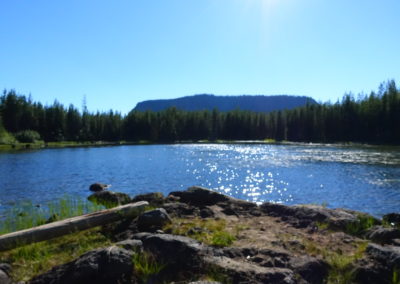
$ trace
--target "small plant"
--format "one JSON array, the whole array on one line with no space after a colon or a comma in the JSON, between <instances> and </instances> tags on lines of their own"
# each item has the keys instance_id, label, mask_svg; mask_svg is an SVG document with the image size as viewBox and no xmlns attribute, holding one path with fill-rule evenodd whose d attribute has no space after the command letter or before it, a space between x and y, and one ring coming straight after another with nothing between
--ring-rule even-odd
<instances>
[{"instance_id":1,"label":"small plant","mask_svg":"<svg viewBox=\"0 0 400 284\"><path fill-rule=\"evenodd\" d=\"M365 214L358 214L357 217L357 221L355 222L349 223L345 228L345 232L351 235L359 236L363 233L368 229L375 225L379 225L379 221L373 217L369 215Z\"/></svg>"},{"instance_id":2,"label":"small plant","mask_svg":"<svg viewBox=\"0 0 400 284\"><path fill-rule=\"evenodd\" d=\"M336 253L329 255L326 259L330 266L329 274L327 283L351 283L354 276L352 270L353 266L352 265L355 259L354 256L345 255Z\"/></svg>"},{"instance_id":3,"label":"small plant","mask_svg":"<svg viewBox=\"0 0 400 284\"><path fill-rule=\"evenodd\" d=\"M222 247L231 245L236 238L232 233L227 230L226 225L226 221L222 219L202 219L194 218L189 222L185 220L176 219L173 223L166 226L164 230L172 234L181 235L187 236L209 245L213 245L215 246Z\"/></svg>"},{"instance_id":4,"label":"small plant","mask_svg":"<svg viewBox=\"0 0 400 284\"><path fill-rule=\"evenodd\" d=\"M329 229L329 224L325 222L316 222L316 226L318 229L319 230L325 230Z\"/></svg>"},{"instance_id":5,"label":"small plant","mask_svg":"<svg viewBox=\"0 0 400 284\"><path fill-rule=\"evenodd\" d=\"M211 238L211 245L218 247L226 247L232 245L232 244L235 240L235 237L231 234L225 231L218 231L213 234Z\"/></svg>"},{"instance_id":6,"label":"small plant","mask_svg":"<svg viewBox=\"0 0 400 284\"><path fill-rule=\"evenodd\" d=\"M140 283L148 283L151 278L155 277L164 269L166 265L158 262L157 261L153 255L149 253L144 252L142 253L135 253L132 260L134 268L134 273Z\"/></svg>"},{"instance_id":7,"label":"small plant","mask_svg":"<svg viewBox=\"0 0 400 284\"><path fill-rule=\"evenodd\" d=\"M365 251L368 244L368 241L359 243L356 251L352 254L345 254L341 251L333 252L328 250L324 250L323 254L325 255L326 260L330 266L329 274L327 284L334 283L351 283L355 275L353 269L354 268L353 263L359 259L363 257Z\"/></svg>"}]
</instances>

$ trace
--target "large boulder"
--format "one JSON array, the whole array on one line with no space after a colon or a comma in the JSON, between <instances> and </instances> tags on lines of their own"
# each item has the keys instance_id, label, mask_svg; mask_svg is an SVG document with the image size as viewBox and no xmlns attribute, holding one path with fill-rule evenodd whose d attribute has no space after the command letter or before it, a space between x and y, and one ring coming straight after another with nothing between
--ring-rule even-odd
<instances>
[{"instance_id":1,"label":"large boulder","mask_svg":"<svg viewBox=\"0 0 400 284\"><path fill-rule=\"evenodd\" d=\"M366 232L365 237L373 241L374 242L382 244L392 244L394 240L400 238L400 230L396 228L391 228L380 226L375 226L371 228Z\"/></svg>"},{"instance_id":2,"label":"large boulder","mask_svg":"<svg viewBox=\"0 0 400 284\"><path fill-rule=\"evenodd\" d=\"M366 249L366 254L375 260L391 268L396 268L400 267L400 247L396 246L389 246L391 245L382 246L377 244L369 243Z\"/></svg>"},{"instance_id":3,"label":"large boulder","mask_svg":"<svg viewBox=\"0 0 400 284\"><path fill-rule=\"evenodd\" d=\"M164 203L165 199L162 193L160 192L154 192L150 193L137 195L133 198L132 197L132 202L145 201L146 201L152 206L162 206Z\"/></svg>"},{"instance_id":4,"label":"large boulder","mask_svg":"<svg viewBox=\"0 0 400 284\"><path fill-rule=\"evenodd\" d=\"M329 269L329 265L325 262L323 260L308 256L301 256L303 257L298 257L291 259L290 263L290 267L306 281L306 283L315 284L323 283L326 278L328 274Z\"/></svg>"},{"instance_id":5,"label":"large boulder","mask_svg":"<svg viewBox=\"0 0 400 284\"><path fill-rule=\"evenodd\" d=\"M0 283L3 284L11 284L12 282L11 277L10 279L11 266L8 264L4 263L0 263Z\"/></svg>"},{"instance_id":6,"label":"large boulder","mask_svg":"<svg viewBox=\"0 0 400 284\"><path fill-rule=\"evenodd\" d=\"M400 266L400 247L392 246L388 245L382 246L374 243L370 243L367 247L365 252L366 257L358 261L355 265L353 273L355 283L366 283L371 284L394 283L394 273Z\"/></svg>"},{"instance_id":7,"label":"large boulder","mask_svg":"<svg viewBox=\"0 0 400 284\"><path fill-rule=\"evenodd\" d=\"M124 193L108 191L100 191L94 193L88 197L88 200L94 203L98 204L103 205L107 208L111 208L117 206L127 204L131 202L131 200L130 196Z\"/></svg>"},{"instance_id":8,"label":"large boulder","mask_svg":"<svg viewBox=\"0 0 400 284\"><path fill-rule=\"evenodd\" d=\"M196 206L201 206L214 205L221 202L229 201L231 198L222 194L213 191L199 186L189 187L186 191L177 191L169 193L169 198L177 198L181 202L190 204Z\"/></svg>"},{"instance_id":9,"label":"large boulder","mask_svg":"<svg viewBox=\"0 0 400 284\"><path fill-rule=\"evenodd\" d=\"M370 219L375 224L379 224L381 221L365 213L341 209L331 209L316 205L300 205L290 206L279 204L269 203L265 203L260 206L261 211L269 216L280 217L285 221L297 227L305 227L319 222L328 224L330 228L340 230L346 230L347 228L352 226L357 227L359 224L361 219Z\"/></svg>"},{"instance_id":10,"label":"large boulder","mask_svg":"<svg viewBox=\"0 0 400 284\"><path fill-rule=\"evenodd\" d=\"M203 258L205 255L212 254L211 249L188 237L165 234L154 234L142 233L134 236L143 242L144 250L154 256L159 263L166 265L165 270L164 268L158 276L163 279L178 280L192 279L196 276L200 276L204 271L204 265Z\"/></svg>"},{"instance_id":11,"label":"large boulder","mask_svg":"<svg viewBox=\"0 0 400 284\"><path fill-rule=\"evenodd\" d=\"M242 261L238 261L233 259L222 256L215 256L211 257L206 257L205 262L209 269L222 273L227 279L229 283L261 283L292 284L296 283L295 276L292 270L286 268L266 267L259 266L252 263Z\"/></svg>"},{"instance_id":12,"label":"large boulder","mask_svg":"<svg viewBox=\"0 0 400 284\"><path fill-rule=\"evenodd\" d=\"M139 216L137 220L137 224L139 231L145 231L154 232L161 229L166 225L172 222L172 221L165 209L161 208L156 209L145 212L140 215Z\"/></svg>"},{"instance_id":13,"label":"large boulder","mask_svg":"<svg viewBox=\"0 0 400 284\"><path fill-rule=\"evenodd\" d=\"M46 284L50 283L59 284L81 284L94 283L98 284L119 283L130 283L133 270L132 261L133 253L122 248L113 246L107 248L97 249L84 254L75 260L73 261L53 268L49 271L41 275L34 277L30 282L30 284Z\"/></svg>"}]
</instances>

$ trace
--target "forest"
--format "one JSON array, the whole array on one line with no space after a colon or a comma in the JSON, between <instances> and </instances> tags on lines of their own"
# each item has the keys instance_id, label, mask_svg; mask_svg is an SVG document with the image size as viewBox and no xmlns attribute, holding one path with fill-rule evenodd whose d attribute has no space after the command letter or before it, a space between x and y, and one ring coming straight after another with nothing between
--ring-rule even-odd
<instances>
[{"instance_id":1,"label":"forest","mask_svg":"<svg viewBox=\"0 0 400 284\"><path fill-rule=\"evenodd\" d=\"M5 90L0 98L0 143L14 143L15 139L21 142L30 142L34 140L42 140L46 142L61 141L142 141L161 143L207 140L211 141L222 140L257 140L272 139L278 141L321 142L351 142L400 145L400 91L393 80L381 84L377 92L355 96L351 93L345 94L341 100L334 103L309 104L295 109L262 113L238 110L222 112L217 109L210 111L183 111L173 107L159 112L133 110L126 115L111 110L107 112L89 112L84 102L81 110L72 105L66 107L56 101L51 105L44 105L39 102L34 102L31 97L18 94L13 90Z\"/></svg>"}]
</instances>

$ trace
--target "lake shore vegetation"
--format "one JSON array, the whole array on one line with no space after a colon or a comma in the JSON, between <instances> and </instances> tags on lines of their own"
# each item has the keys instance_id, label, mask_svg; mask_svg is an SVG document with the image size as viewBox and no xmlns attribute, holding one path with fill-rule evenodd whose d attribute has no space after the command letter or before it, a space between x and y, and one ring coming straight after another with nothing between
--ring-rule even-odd
<instances>
[{"instance_id":1,"label":"lake shore vegetation","mask_svg":"<svg viewBox=\"0 0 400 284\"><path fill-rule=\"evenodd\" d=\"M326 103L310 104L296 109L264 113L236 110L223 113L216 109L190 112L171 108L157 112L148 111L142 112L133 110L126 115L114 111L89 113L85 104L80 112L73 104L66 108L56 100L52 105L44 105L39 102L34 102L30 96L19 95L13 90L5 91L0 98L0 143L2 148L49 147L68 147L89 145L126 144L169 143L188 141L224 141L245 140L331 143L350 142L376 144L398 145L400 140L398 128L400 124L400 91L393 80L381 84L379 91L355 96L350 93L343 96L342 100L335 103Z\"/></svg>"}]
</instances>

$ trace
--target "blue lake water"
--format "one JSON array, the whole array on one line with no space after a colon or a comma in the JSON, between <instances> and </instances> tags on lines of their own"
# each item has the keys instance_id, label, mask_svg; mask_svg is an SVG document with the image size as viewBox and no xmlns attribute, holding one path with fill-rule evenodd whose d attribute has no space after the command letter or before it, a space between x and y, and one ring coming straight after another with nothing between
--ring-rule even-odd
<instances>
[{"instance_id":1,"label":"blue lake water","mask_svg":"<svg viewBox=\"0 0 400 284\"><path fill-rule=\"evenodd\" d=\"M342 207L369 212L377 216L390 212L398 212L400 207L400 148L356 147L328 145L279 145L245 144L184 144L180 145L120 146L116 147L50 149L11 153L0 153L0 211L12 206L22 200L30 200L34 203L41 204L67 195L85 198L90 194L88 188L91 183L98 182L112 184L111 190L128 193L133 196L136 194L157 191L167 194L172 191L183 190L193 185L200 185L234 197L257 202L273 201L288 204L299 204L303 203L326 204L329 208Z\"/></svg>"}]
</instances>

